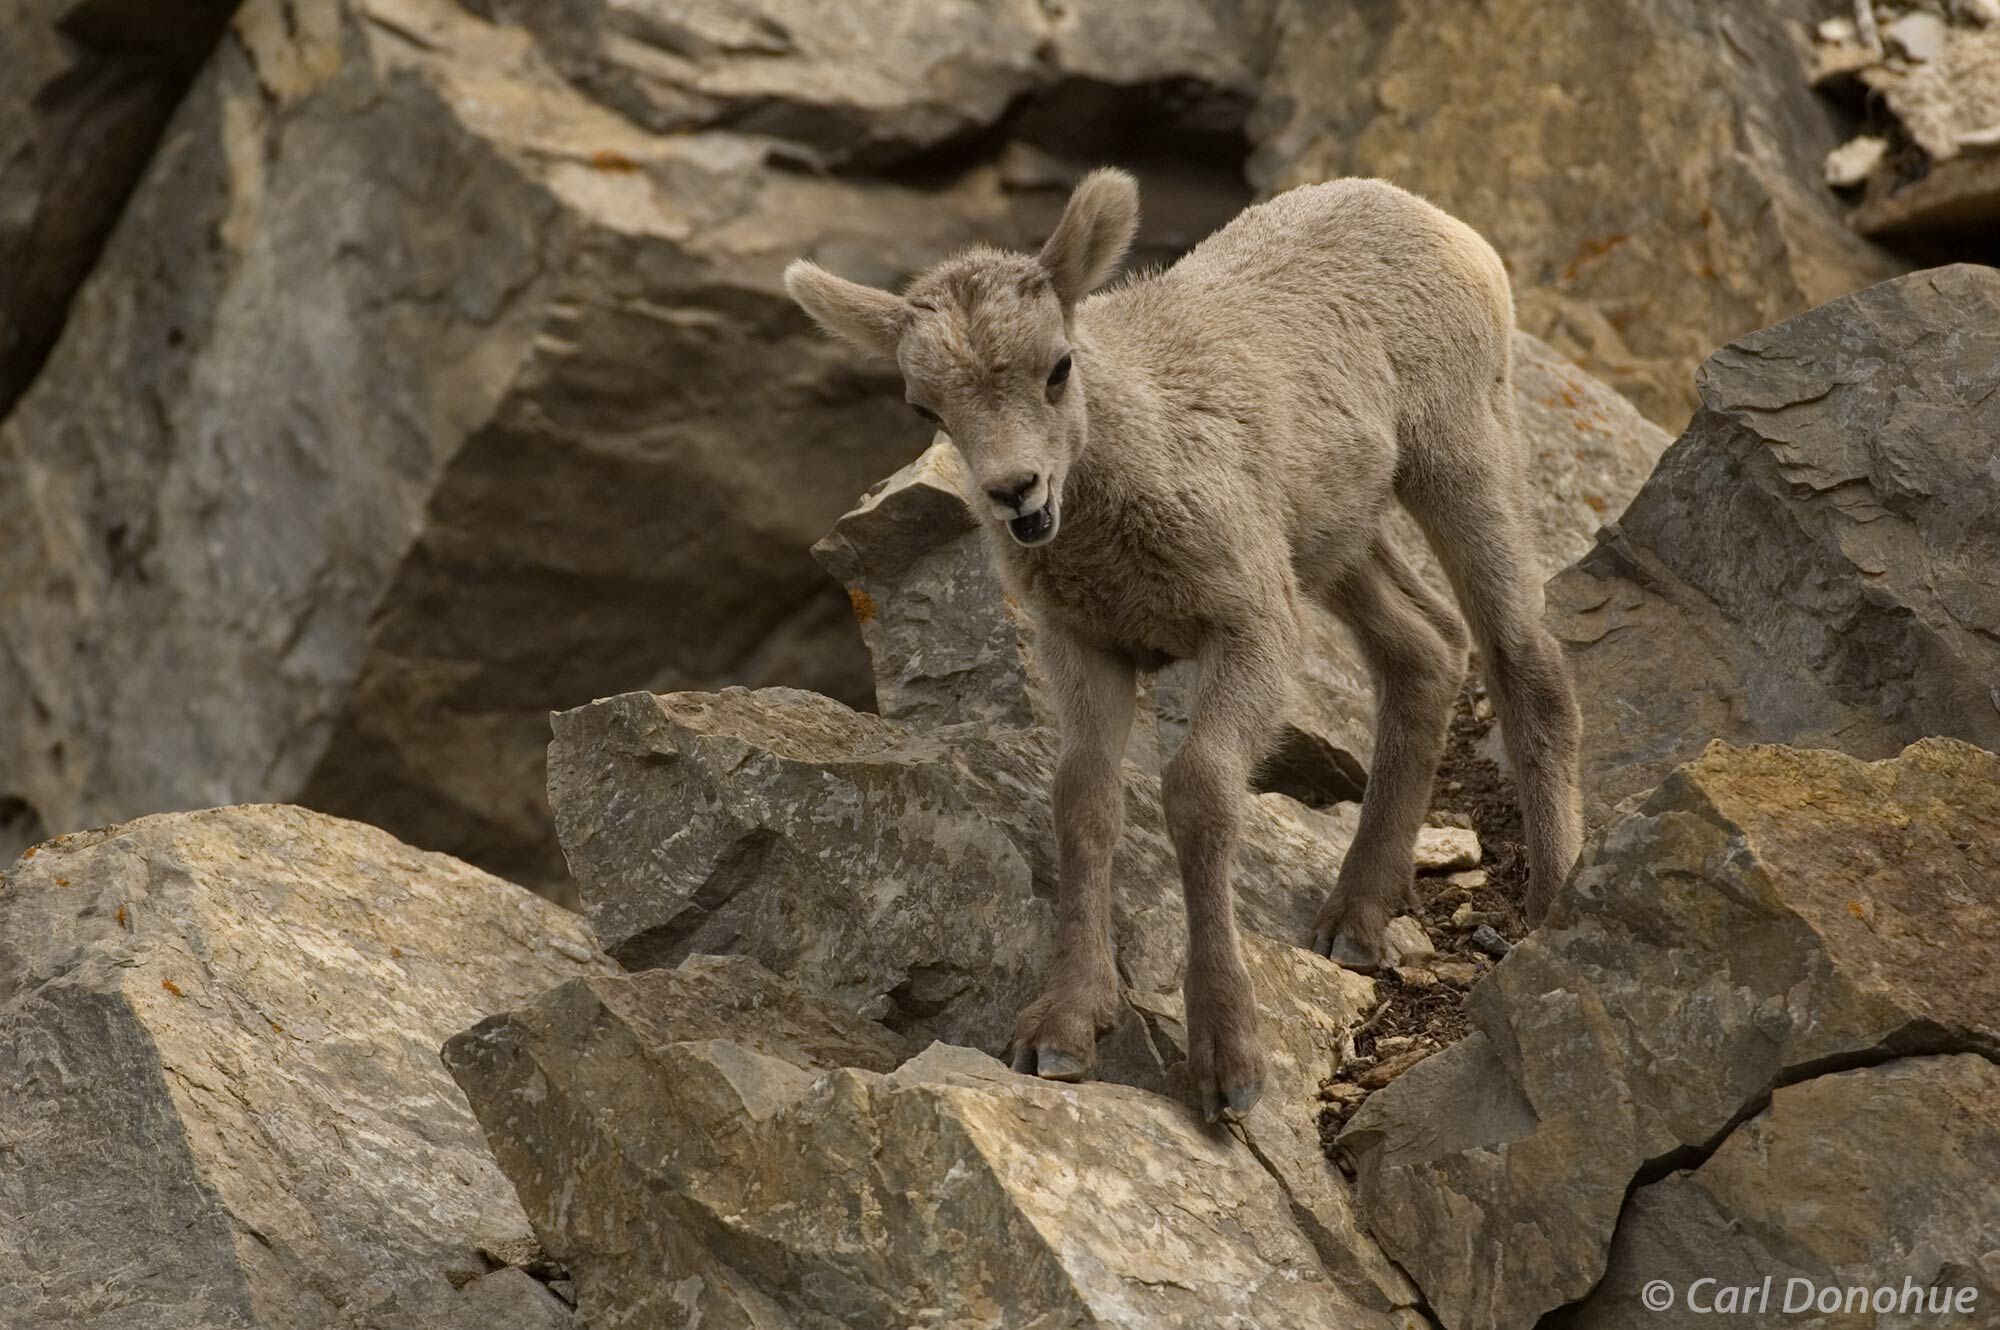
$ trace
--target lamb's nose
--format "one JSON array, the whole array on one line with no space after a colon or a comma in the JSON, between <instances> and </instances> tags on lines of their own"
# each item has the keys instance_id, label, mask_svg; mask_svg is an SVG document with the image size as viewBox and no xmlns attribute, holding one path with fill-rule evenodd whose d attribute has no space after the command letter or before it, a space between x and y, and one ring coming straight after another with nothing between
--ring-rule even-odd
<instances>
[{"instance_id":1,"label":"lamb's nose","mask_svg":"<svg viewBox=\"0 0 2000 1330\"><path fill-rule=\"evenodd\" d=\"M987 494L997 504L1018 510L1029 494L1041 480L1039 473L1027 472L1009 482L987 488Z\"/></svg>"}]
</instances>

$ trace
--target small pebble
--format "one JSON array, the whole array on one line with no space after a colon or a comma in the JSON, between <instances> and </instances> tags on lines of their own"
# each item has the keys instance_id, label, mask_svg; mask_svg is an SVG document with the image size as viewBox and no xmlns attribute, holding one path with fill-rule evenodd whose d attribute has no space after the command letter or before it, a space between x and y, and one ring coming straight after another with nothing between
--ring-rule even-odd
<instances>
[{"instance_id":1,"label":"small pebble","mask_svg":"<svg viewBox=\"0 0 2000 1330\"><path fill-rule=\"evenodd\" d=\"M1481 857L1481 847L1476 833L1465 828L1427 826L1420 829L1415 846L1415 865L1418 873L1434 873L1478 867Z\"/></svg>"},{"instance_id":2,"label":"small pebble","mask_svg":"<svg viewBox=\"0 0 2000 1330\"><path fill-rule=\"evenodd\" d=\"M1479 891L1487 885L1488 877L1484 869L1471 869L1453 872L1445 879L1446 885L1454 890L1469 894Z\"/></svg>"},{"instance_id":3,"label":"small pebble","mask_svg":"<svg viewBox=\"0 0 2000 1330\"><path fill-rule=\"evenodd\" d=\"M1376 1041L1377 1056L1384 1057L1407 1050L1418 1042L1414 1036L1406 1035L1380 1036Z\"/></svg>"},{"instance_id":4,"label":"small pebble","mask_svg":"<svg viewBox=\"0 0 2000 1330\"><path fill-rule=\"evenodd\" d=\"M1358 1074L1355 1079L1357 1084L1366 1090L1375 1090L1383 1088L1428 1056L1432 1050L1420 1047L1411 1049L1382 1061Z\"/></svg>"},{"instance_id":5,"label":"small pebble","mask_svg":"<svg viewBox=\"0 0 2000 1330\"><path fill-rule=\"evenodd\" d=\"M1458 961L1438 961L1433 968L1438 979L1455 988L1462 989L1469 988L1476 979L1480 971L1478 966L1470 962Z\"/></svg>"},{"instance_id":6,"label":"small pebble","mask_svg":"<svg viewBox=\"0 0 2000 1330\"><path fill-rule=\"evenodd\" d=\"M1421 966L1405 966L1395 966L1392 971L1397 980L1403 987L1411 989L1427 989L1436 987L1440 981L1438 975L1431 970Z\"/></svg>"},{"instance_id":7,"label":"small pebble","mask_svg":"<svg viewBox=\"0 0 2000 1330\"><path fill-rule=\"evenodd\" d=\"M1454 928L1461 931L1489 928L1500 920L1500 916L1492 912L1477 909L1470 900L1462 903L1452 912L1451 923Z\"/></svg>"},{"instance_id":8,"label":"small pebble","mask_svg":"<svg viewBox=\"0 0 2000 1330\"><path fill-rule=\"evenodd\" d=\"M1473 929L1470 938L1471 944L1480 951L1495 958L1504 957L1512 947L1493 927L1487 924L1481 924Z\"/></svg>"},{"instance_id":9,"label":"small pebble","mask_svg":"<svg viewBox=\"0 0 2000 1330\"><path fill-rule=\"evenodd\" d=\"M1329 1081L1321 1086L1319 1096L1322 1101L1338 1105L1351 1107L1357 1105L1367 1098L1368 1091L1360 1086L1352 1083L1336 1081Z\"/></svg>"},{"instance_id":10,"label":"small pebble","mask_svg":"<svg viewBox=\"0 0 2000 1330\"><path fill-rule=\"evenodd\" d=\"M1386 957L1393 966L1422 962L1435 954L1434 944L1420 922L1412 916L1400 915L1392 919L1385 930L1384 945Z\"/></svg>"}]
</instances>

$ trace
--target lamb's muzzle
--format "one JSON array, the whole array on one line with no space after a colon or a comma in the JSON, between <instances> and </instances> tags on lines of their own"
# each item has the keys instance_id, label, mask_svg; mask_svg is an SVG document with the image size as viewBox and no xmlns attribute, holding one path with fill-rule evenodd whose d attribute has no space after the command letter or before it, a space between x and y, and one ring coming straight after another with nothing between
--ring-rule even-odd
<instances>
[{"instance_id":1,"label":"lamb's muzzle","mask_svg":"<svg viewBox=\"0 0 2000 1330\"><path fill-rule=\"evenodd\" d=\"M1027 514L1013 518L1008 523L1009 533L1018 544L1029 547L1045 544L1054 537L1058 523L1057 504L1052 490L1047 501L1039 508Z\"/></svg>"}]
</instances>

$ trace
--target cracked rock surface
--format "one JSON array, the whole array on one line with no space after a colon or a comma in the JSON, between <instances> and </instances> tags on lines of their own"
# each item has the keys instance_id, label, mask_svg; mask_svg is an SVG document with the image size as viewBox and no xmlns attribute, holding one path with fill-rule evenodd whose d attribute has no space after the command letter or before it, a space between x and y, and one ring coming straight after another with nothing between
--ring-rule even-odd
<instances>
[{"instance_id":1,"label":"cracked rock surface","mask_svg":"<svg viewBox=\"0 0 2000 1330\"><path fill-rule=\"evenodd\" d=\"M1547 586L1549 626L1566 645L1584 716L1583 786L1587 821L1602 825L1619 801L1648 789L1712 738L1829 747L1869 758L1888 757L1923 735L1949 735L2000 750L2000 505L1995 505L1994 440L2000 438L2000 270L1964 265L1926 271L1861 291L1726 346L1712 356L1699 377L1704 407L1597 546Z\"/></svg>"},{"instance_id":2,"label":"cracked rock surface","mask_svg":"<svg viewBox=\"0 0 2000 1330\"><path fill-rule=\"evenodd\" d=\"M455 1038L444 1051L541 1234L577 1275L580 1325L816 1327L915 1325L1292 1328L1338 1325L1417 1330L1423 1319L1323 1257L1334 1241L1252 1137L1209 1131L1173 1099L1111 1082L1063 1085L1018 1075L977 1050L935 1043L922 1051L773 975L748 957L695 957L675 970L576 982ZM1348 1234L1350 1264L1371 1245ZM1375 1253L1376 1279L1398 1282Z\"/></svg>"},{"instance_id":3,"label":"cracked rock surface","mask_svg":"<svg viewBox=\"0 0 2000 1330\"><path fill-rule=\"evenodd\" d=\"M490 1155L462 1096L435 1057L438 1043L474 1020L574 977L613 972L576 916L462 863L407 847L381 831L291 807L248 806L151 818L46 842L0 877L0 1295L10 1324L101 1330L419 1330L478 1326L567 1327L569 1310L518 1266L544 1266L519 1203Z\"/></svg>"},{"instance_id":4,"label":"cracked rock surface","mask_svg":"<svg viewBox=\"0 0 2000 1330\"><path fill-rule=\"evenodd\" d=\"M1546 925L1518 944L1470 996L1475 1033L1407 1073L1361 1107L1338 1142L1355 1163L1365 1221L1449 1330L1525 1330L1547 1312L1589 1293L1604 1270L1630 1187L1698 1161L1760 1110L1782 1127L1795 1102L1836 1087L1772 1101L1773 1090L1831 1071L1928 1055L2000 1053L2000 756L1957 740L1927 739L1874 764L1831 751L1711 745L1593 843ZM1895 1221L1821 1216L1802 1203L1779 1225L1789 1257L1888 1272L1898 1264ZM1903 1148L1894 1157L1920 1188L1948 1188L1959 1163ZM1790 1187L1848 1187L1827 1160ZM1841 1225L1867 1223L1873 1238L1843 1245ZM1990 1188L1970 1198L1991 1225Z\"/></svg>"},{"instance_id":5,"label":"cracked rock surface","mask_svg":"<svg viewBox=\"0 0 2000 1330\"><path fill-rule=\"evenodd\" d=\"M1876 1316L1875 1325L1978 1324L2000 1303L2000 1066L1977 1054L1907 1057L1872 1067L1835 1073L1777 1089L1769 1106L1734 1132L1701 1166L1642 1187L1630 1199L1601 1284L1566 1323L1578 1330L1634 1330L1661 1322L1639 1299L1645 1281L1665 1278L1682 1300L1693 1290L1699 1307L1729 1306L1726 1289L1763 1290L1753 1312L1748 1291L1734 1298L1737 1314L1702 1312L1704 1323L1745 1330L1802 1312L1824 1290L1894 1290L1893 1314Z\"/></svg>"}]
</instances>

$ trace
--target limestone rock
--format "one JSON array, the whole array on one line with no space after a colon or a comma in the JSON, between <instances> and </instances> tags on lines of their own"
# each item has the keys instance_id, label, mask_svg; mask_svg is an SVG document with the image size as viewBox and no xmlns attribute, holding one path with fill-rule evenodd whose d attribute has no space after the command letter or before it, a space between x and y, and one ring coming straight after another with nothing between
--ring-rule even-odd
<instances>
[{"instance_id":1,"label":"limestone rock","mask_svg":"<svg viewBox=\"0 0 2000 1330\"><path fill-rule=\"evenodd\" d=\"M1921 24L1919 41L1935 44L1929 57L1873 64L1859 72L1860 81L1893 119L1902 136L1920 151L1922 169L1878 174L1854 215L1854 226L1865 234L1895 237L1944 233L1947 238L1963 238L1974 247L2000 223L2000 120L2000 28L1946 27L1936 16L1918 10L1898 22Z\"/></svg>"},{"instance_id":2,"label":"limestone rock","mask_svg":"<svg viewBox=\"0 0 2000 1330\"><path fill-rule=\"evenodd\" d=\"M1728 1327L1766 1325L1799 1314L1833 1288L1845 1309L1849 1289L1891 1289L1891 1317L1876 1304L1875 1324L1976 1324L2000 1304L2000 1068L1973 1054L1905 1058L1777 1089L1770 1106L1736 1130L1698 1167L1641 1187L1631 1198L1600 1286L1570 1316L1576 1330L1633 1330L1662 1323L1659 1312L1644 1309L1639 1292L1650 1279L1672 1283L1684 1309L1691 1291L1697 1313ZM1700 1307L1738 1307L1738 1317L1699 1312Z\"/></svg>"},{"instance_id":3,"label":"limestone rock","mask_svg":"<svg viewBox=\"0 0 2000 1330\"><path fill-rule=\"evenodd\" d=\"M1179 1104L1129 1087L1100 1083L1066 1086L1015 1075L981 1053L939 1044L900 1065L881 1031L803 997L744 958L692 960L678 970L574 983L452 1040L445 1051L546 1244L575 1272L582 1325L1038 1325L1208 1327L1416 1326L1415 1312L1372 1310L1329 1277L1291 1199L1252 1149L1227 1133L1207 1133ZM705 990L692 1002L679 991L690 975Z\"/></svg>"},{"instance_id":4,"label":"limestone rock","mask_svg":"<svg viewBox=\"0 0 2000 1330\"><path fill-rule=\"evenodd\" d=\"M59 332L70 297L87 274L176 104L224 28L234 0L203 0L162 8L137 0L15 0L0 16L0 232L0 417L24 390Z\"/></svg>"},{"instance_id":5,"label":"limestone rock","mask_svg":"<svg viewBox=\"0 0 2000 1330\"><path fill-rule=\"evenodd\" d=\"M742 951L851 1011L885 1011L891 1024L920 1036L1002 1051L1018 1009L1033 997L1049 951L1057 877L1049 796L1055 742L1047 730L964 724L917 733L802 691L729 689L719 694L628 694L555 715L550 799L585 909L610 952L629 968L671 965L693 953ZM1115 865L1120 963L1127 984L1143 993L1177 993L1185 954L1178 871L1159 809L1159 781L1127 765L1127 826ZM1278 795L1252 801L1236 872L1238 918L1245 928L1280 942L1303 942L1345 850L1321 821L1309 825Z\"/></svg>"},{"instance_id":6,"label":"limestone rock","mask_svg":"<svg viewBox=\"0 0 2000 1330\"><path fill-rule=\"evenodd\" d=\"M1050 722L1050 711L1033 657L1031 619L1003 590L969 502L963 464L947 437L941 436L920 458L871 490L813 550L825 568L845 585L873 661L880 714L921 726L990 719L1012 725ZM1635 409L1529 336L1516 337L1517 409L1533 475L1535 556L1544 576L1586 552L1601 521L1636 492L1669 440ZM1347 630L1322 611L1310 611L1298 701L1258 778L1260 787L1318 806L1361 797L1373 743L1372 683ZM1184 664L1163 670L1142 705L1128 755L1142 768L1156 771L1185 733L1191 674ZM1436 586L1447 586L1415 524L1396 513L1394 536Z\"/></svg>"},{"instance_id":7,"label":"limestone rock","mask_svg":"<svg viewBox=\"0 0 2000 1330\"><path fill-rule=\"evenodd\" d=\"M1028 101L1059 119L1092 92L1122 124L1177 97L1198 117L1246 108L1230 49L1199 14L1099 34L1087 10L1056 20L1034 4L955 6L964 48L981 53L955 86L875 63L876 27L703 3L682 20L591 0L554 6L462 5L452 0L248 0L183 105L72 313L63 342L0 432L0 567L0 792L58 831L165 809L278 797L361 818L540 886L564 877L543 797L547 710L629 688L785 682L865 703L871 687L844 599L805 553L855 493L908 458L920 442L895 374L822 337L782 292L783 264L808 253L853 277L887 284L976 239L1032 246L1056 219L1061 189L1004 187L996 145L1022 135L1061 140L975 67L1053 39L1068 63L1026 65ZM952 168L883 176L798 171L818 133L886 144L985 145ZM1142 239L1157 259L1236 211L1245 193L1202 165ZM870 86L865 73L895 85L836 129L811 90ZM695 88L685 115L631 119L633 89ZM766 72L799 91L790 107L754 114ZM1117 129L1075 150L1122 152Z\"/></svg>"},{"instance_id":8,"label":"limestone rock","mask_svg":"<svg viewBox=\"0 0 2000 1330\"><path fill-rule=\"evenodd\" d=\"M812 548L816 559L847 589L857 623L874 665L877 712L885 718L921 727L987 720L1016 727L1049 722L1046 685L1032 659L1032 627L1025 610L1004 592L986 539L970 506L970 477L956 448L942 435L916 460L876 486Z\"/></svg>"},{"instance_id":9,"label":"limestone rock","mask_svg":"<svg viewBox=\"0 0 2000 1330\"><path fill-rule=\"evenodd\" d=\"M562 75L602 103L656 132L672 133L721 125L783 141L789 155L823 169L882 169L918 163L991 130L1026 103L1051 121L1093 107L1113 119L1153 114L1162 130L1182 138L1228 131L1239 125L1256 90L1249 62L1252 34L1217 6L1186 0L1166 0L1138 10L1114 5L1060 10L1018 0L886 0L851 16L802 0L690 0L664 20L602 2L552 6L529 0L479 0L483 13L529 27ZM1074 116L1069 133L1103 137L1113 126ZM1122 99L1089 96L1078 86L1128 91Z\"/></svg>"},{"instance_id":10,"label":"limestone rock","mask_svg":"<svg viewBox=\"0 0 2000 1330\"><path fill-rule=\"evenodd\" d=\"M1992 470L1993 440L2000 437L2000 272L1960 265L1921 273L1855 294L1722 348L1702 370L1703 409L1600 544L1548 585L1549 626L1566 645L1583 713L1585 818L1598 825L1620 800L1649 788L1710 738L1834 747L1864 757L1886 757L1923 735L1951 735L2000 750L2000 583L2000 478Z\"/></svg>"},{"instance_id":11,"label":"limestone rock","mask_svg":"<svg viewBox=\"0 0 2000 1330\"><path fill-rule=\"evenodd\" d=\"M1707 1149L1779 1086L1825 1069L1917 1053L2000 1053L2000 757L1955 740L1929 739L1872 765L1832 751L1713 745L1592 845L1545 926L1515 946L1469 996L1477 1033L1417 1066L1365 1104L1339 1140L1357 1163L1359 1193L1368 1227L1421 1289L1445 1330L1522 1330L1596 1284L1630 1183L1688 1151Z\"/></svg>"},{"instance_id":12,"label":"limestone rock","mask_svg":"<svg viewBox=\"0 0 2000 1330\"><path fill-rule=\"evenodd\" d=\"M290 808L264 806L158 816L43 844L0 879L0 1133L9 1157L0 1175L0 1297L18 1323L109 1330L113 1327L428 1330L466 1310L458 1287L472 1283L478 1308L513 1308L505 1323L531 1325L541 1288L481 1279L505 1253L534 1250L526 1219L434 1050L484 1012L520 1003L557 982L613 970L575 916L458 862L411 849L377 830Z\"/></svg>"},{"instance_id":13,"label":"limestone rock","mask_svg":"<svg viewBox=\"0 0 2000 1330\"><path fill-rule=\"evenodd\" d=\"M1253 127L1253 178L1265 190L1341 174L1382 175L1418 192L1476 227L1501 253L1513 275L1522 326L1634 401L1651 420L1678 430L1693 407L1692 372L1716 345L1903 269L1902 261L1855 236L1820 180L1821 162L1842 136L1833 111L1811 92L1794 28L1825 17L1824 7L1801 0L1747 6L1726 0L1509 0L1468 8L1451 0L1399 0L1329 12L1322 5L1279 4L1274 62Z\"/></svg>"}]
</instances>

